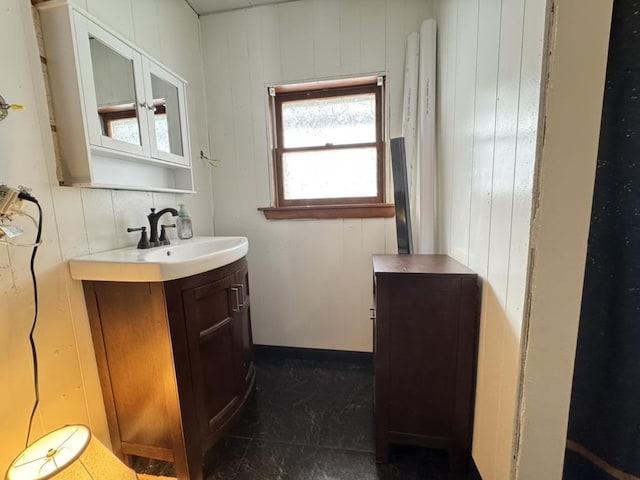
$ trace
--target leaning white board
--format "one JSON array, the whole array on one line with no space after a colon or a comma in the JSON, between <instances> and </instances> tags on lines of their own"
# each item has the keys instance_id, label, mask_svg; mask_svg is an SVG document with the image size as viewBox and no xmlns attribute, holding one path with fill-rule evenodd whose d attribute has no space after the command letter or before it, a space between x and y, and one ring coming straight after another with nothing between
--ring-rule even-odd
<instances>
[{"instance_id":1,"label":"leaning white board","mask_svg":"<svg viewBox=\"0 0 640 480\"><path fill-rule=\"evenodd\" d=\"M417 178L418 192L416 208L420 218L419 224L414 227L417 239L414 243L415 253L422 254L436 253L435 229L436 225L436 201L437 197L436 184L436 141L435 134L436 80L436 20L430 19L422 23L420 33L419 63L418 112L418 159Z\"/></svg>"}]
</instances>

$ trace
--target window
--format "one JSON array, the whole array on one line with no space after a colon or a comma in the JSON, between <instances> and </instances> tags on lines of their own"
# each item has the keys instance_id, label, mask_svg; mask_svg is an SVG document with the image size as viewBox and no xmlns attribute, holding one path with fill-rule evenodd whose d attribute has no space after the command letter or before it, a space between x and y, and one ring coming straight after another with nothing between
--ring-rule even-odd
<instances>
[{"instance_id":1,"label":"window","mask_svg":"<svg viewBox=\"0 0 640 480\"><path fill-rule=\"evenodd\" d=\"M286 218L312 217L317 218L335 218L349 216L393 216L393 205L384 205L383 77L368 77L356 79L283 86L270 89L272 100L272 131L275 198L275 208L263 209L267 218L281 218L286 211Z\"/></svg>"}]
</instances>

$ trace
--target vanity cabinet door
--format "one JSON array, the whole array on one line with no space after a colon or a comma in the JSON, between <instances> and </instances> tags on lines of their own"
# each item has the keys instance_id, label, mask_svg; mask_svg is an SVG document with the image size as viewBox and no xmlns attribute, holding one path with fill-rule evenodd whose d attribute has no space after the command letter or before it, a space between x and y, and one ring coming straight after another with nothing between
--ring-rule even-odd
<instances>
[{"instance_id":1,"label":"vanity cabinet door","mask_svg":"<svg viewBox=\"0 0 640 480\"><path fill-rule=\"evenodd\" d=\"M240 355L241 375L240 381L246 386L252 382L254 377L253 346L251 325L250 304L248 267L245 262L241 269L235 273L235 285L238 290L240 301L237 324L239 352Z\"/></svg>"},{"instance_id":2,"label":"vanity cabinet door","mask_svg":"<svg viewBox=\"0 0 640 480\"><path fill-rule=\"evenodd\" d=\"M183 301L187 322L186 327L191 365L191 371L198 421L201 431L201 436L204 441L223 424L227 421L241 400L237 383L239 371L235 343L236 335L235 320L238 309L237 298L234 292L234 275L229 275L215 281L183 291Z\"/></svg>"}]
</instances>

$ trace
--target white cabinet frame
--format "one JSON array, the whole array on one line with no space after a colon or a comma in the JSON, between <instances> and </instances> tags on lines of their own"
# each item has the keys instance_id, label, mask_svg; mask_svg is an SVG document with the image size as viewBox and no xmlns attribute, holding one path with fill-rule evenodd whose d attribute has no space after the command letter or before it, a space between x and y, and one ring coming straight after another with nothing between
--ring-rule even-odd
<instances>
[{"instance_id":1,"label":"white cabinet frame","mask_svg":"<svg viewBox=\"0 0 640 480\"><path fill-rule=\"evenodd\" d=\"M65 185L135 190L192 193L193 189L186 91L187 82L117 34L113 33L89 15L66 2L41 2L38 6L43 33L57 134L60 147L61 183ZM89 37L95 38L115 52L132 61L134 78L135 104L140 136L140 146L104 136L99 113ZM151 82L151 74L177 87L182 155L164 152L157 148Z\"/></svg>"}]
</instances>

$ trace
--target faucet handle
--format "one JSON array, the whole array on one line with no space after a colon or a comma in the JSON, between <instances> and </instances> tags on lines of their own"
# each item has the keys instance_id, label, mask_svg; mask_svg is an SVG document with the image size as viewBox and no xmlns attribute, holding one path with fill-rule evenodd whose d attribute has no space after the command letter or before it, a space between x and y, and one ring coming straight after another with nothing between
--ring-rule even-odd
<instances>
[{"instance_id":1,"label":"faucet handle","mask_svg":"<svg viewBox=\"0 0 640 480\"><path fill-rule=\"evenodd\" d=\"M161 245L169 245L170 243L169 239L166 237L166 233L165 229L168 228L175 228L177 224L164 224L162 225L161 226L161 232L159 237L158 242Z\"/></svg>"},{"instance_id":2,"label":"faucet handle","mask_svg":"<svg viewBox=\"0 0 640 480\"><path fill-rule=\"evenodd\" d=\"M146 249L151 247L146 231L146 226L141 226L143 227L133 228L127 228L127 232L131 233L129 232L141 231L141 236L137 246L138 249Z\"/></svg>"}]
</instances>

